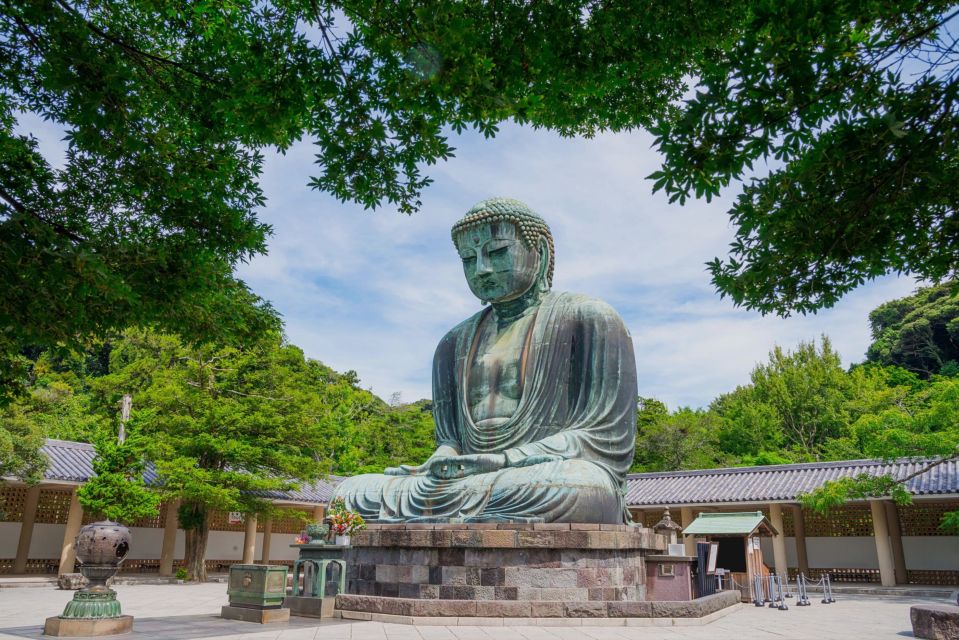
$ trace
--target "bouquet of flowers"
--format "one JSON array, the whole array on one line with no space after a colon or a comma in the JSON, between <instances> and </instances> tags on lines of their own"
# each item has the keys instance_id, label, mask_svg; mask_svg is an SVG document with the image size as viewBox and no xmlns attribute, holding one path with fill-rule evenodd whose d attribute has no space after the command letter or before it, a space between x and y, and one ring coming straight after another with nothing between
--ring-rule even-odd
<instances>
[{"instance_id":1,"label":"bouquet of flowers","mask_svg":"<svg viewBox=\"0 0 959 640\"><path fill-rule=\"evenodd\" d=\"M345 505L342 499L338 498L331 503L329 509L329 518L332 529L336 535L351 535L356 531L366 529L366 523L360 514L346 509Z\"/></svg>"},{"instance_id":2,"label":"bouquet of flowers","mask_svg":"<svg viewBox=\"0 0 959 640\"><path fill-rule=\"evenodd\" d=\"M305 533L302 533L296 537L294 543L298 545L309 544L310 540L309 536Z\"/></svg>"}]
</instances>

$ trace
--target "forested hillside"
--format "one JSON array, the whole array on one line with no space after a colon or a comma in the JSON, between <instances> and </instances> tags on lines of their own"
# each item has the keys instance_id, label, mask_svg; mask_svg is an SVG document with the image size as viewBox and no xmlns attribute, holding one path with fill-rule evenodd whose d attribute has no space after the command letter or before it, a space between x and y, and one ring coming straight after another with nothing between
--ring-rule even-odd
<instances>
[{"instance_id":1,"label":"forested hillside","mask_svg":"<svg viewBox=\"0 0 959 640\"><path fill-rule=\"evenodd\" d=\"M433 450L433 428L429 401L392 406L363 388L355 372L338 373L316 360L306 358L300 349L274 336L247 347L189 347L174 336L131 329L115 339L94 344L82 352L39 350L23 354L30 374L27 393L4 408L0 414L9 443L19 442L25 455L30 441L35 442L46 437L91 442L102 432L116 432L120 400L123 394L132 394L134 422L155 435L189 431L196 434L234 431L238 449L243 438L259 439L272 432L285 431L295 443L312 446L308 453L315 463L314 472L347 475L376 470L402 462L426 459ZM7 458L24 475L31 475L36 461L9 448ZM239 432L243 424L259 423L260 437L255 430Z\"/></svg>"},{"instance_id":2,"label":"forested hillside","mask_svg":"<svg viewBox=\"0 0 959 640\"><path fill-rule=\"evenodd\" d=\"M767 361L756 365L748 383L715 399L706 409L677 408L671 411L655 398L640 398L637 447L633 471L655 471L825 460L955 455L959 437L959 304L955 295L955 282L919 289L914 295L885 303L869 314L873 337L866 362L844 369L827 336L789 349L774 346Z\"/></svg>"}]
</instances>

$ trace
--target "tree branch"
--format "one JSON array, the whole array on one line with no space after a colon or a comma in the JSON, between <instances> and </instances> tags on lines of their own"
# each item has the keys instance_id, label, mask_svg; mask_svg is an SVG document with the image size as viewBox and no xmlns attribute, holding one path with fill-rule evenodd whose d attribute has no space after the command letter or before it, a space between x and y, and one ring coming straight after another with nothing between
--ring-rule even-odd
<instances>
[{"instance_id":1,"label":"tree branch","mask_svg":"<svg viewBox=\"0 0 959 640\"><path fill-rule=\"evenodd\" d=\"M79 243L87 242L87 239L74 233L59 223L46 219L38 213L26 207L0 186L0 199L5 201L18 213L22 215L31 217L50 227L59 234L72 240Z\"/></svg>"}]
</instances>

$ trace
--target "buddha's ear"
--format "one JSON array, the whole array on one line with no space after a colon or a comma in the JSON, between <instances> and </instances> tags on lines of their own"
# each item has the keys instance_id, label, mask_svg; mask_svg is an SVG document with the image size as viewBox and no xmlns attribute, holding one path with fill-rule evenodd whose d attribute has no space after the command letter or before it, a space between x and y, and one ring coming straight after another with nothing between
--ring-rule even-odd
<instances>
[{"instance_id":1,"label":"buddha's ear","mask_svg":"<svg viewBox=\"0 0 959 640\"><path fill-rule=\"evenodd\" d=\"M545 292L549 291L550 287L548 280L548 275L550 260L550 252L548 243L545 237L540 237L539 242L539 256L540 254L539 270L537 278L537 285L540 291Z\"/></svg>"}]
</instances>

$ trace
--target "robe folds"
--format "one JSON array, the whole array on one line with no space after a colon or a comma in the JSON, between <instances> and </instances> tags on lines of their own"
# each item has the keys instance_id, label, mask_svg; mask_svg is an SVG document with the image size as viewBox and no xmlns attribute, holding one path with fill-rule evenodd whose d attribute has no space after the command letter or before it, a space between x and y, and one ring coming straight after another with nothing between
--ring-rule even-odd
<instances>
[{"instance_id":1,"label":"robe folds","mask_svg":"<svg viewBox=\"0 0 959 640\"><path fill-rule=\"evenodd\" d=\"M539 305L522 362L522 393L515 413L503 424L484 429L472 421L467 401L470 365L476 348L478 327L491 311L489 306L453 329L440 341L433 362L433 409L436 445L448 445L461 454L504 453L508 464L501 470L448 480L426 474L402 476L368 474L346 478L333 495L344 499L346 506L373 522L444 521L526 521L619 523L625 520L625 476L632 462L635 448L637 388L635 361L631 338L620 317L609 305L589 297L567 293L548 293Z\"/></svg>"}]
</instances>

